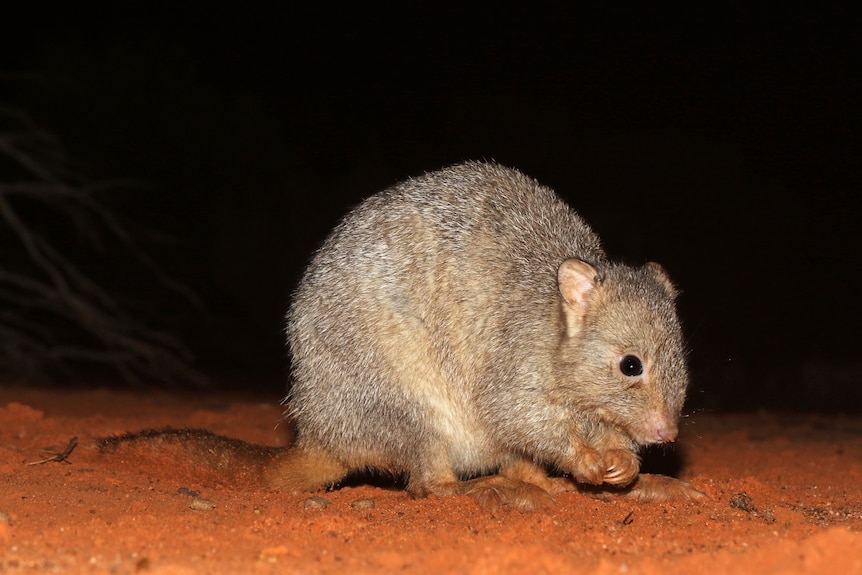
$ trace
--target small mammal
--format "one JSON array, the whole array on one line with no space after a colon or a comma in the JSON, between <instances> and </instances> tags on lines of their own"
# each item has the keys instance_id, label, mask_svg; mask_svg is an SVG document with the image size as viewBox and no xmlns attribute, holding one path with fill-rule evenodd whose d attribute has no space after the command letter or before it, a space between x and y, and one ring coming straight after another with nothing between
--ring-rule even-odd
<instances>
[{"instance_id":1,"label":"small mammal","mask_svg":"<svg viewBox=\"0 0 862 575\"><path fill-rule=\"evenodd\" d=\"M684 344L675 308L676 290L659 264L630 267L609 261L592 229L552 191L517 171L491 163L468 162L400 183L366 199L344 218L313 257L295 293L286 321L293 380L287 399L296 434L292 445L284 449L260 448L197 430L150 431L102 440L102 450L141 440L179 443L222 474L258 476L265 484L292 491L313 491L336 484L353 471L378 470L407 476L407 490L415 496L469 495L490 512L506 506L526 511L551 507L557 493L595 485L594 494L629 496L641 500L705 497L689 484L664 476L640 474L639 446L674 441L688 381Z\"/></svg>"},{"instance_id":2,"label":"small mammal","mask_svg":"<svg viewBox=\"0 0 862 575\"><path fill-rule=\"evenodd\" d=\"M286 318L293 382L288 397L289 413L296 423L296 441L267 472L269 483L288 489L313 490L336 483L353 470L379 469L408 475L408 491L416 496L471 495L481 506L493 510L504 504L526 510L549 506L553 495L581 484L628 486L638 499L699 498L702 494L684 482L639 474L638 446L674 441L688 380L683 339L675 308L676 290L664 270L655 262L636 268L609 262L594 231L552 191L517 171L491 163L468 162L400 183L366 199L342 220L314 256L299 285ZM569 477L548 477L549 468Z\"/></svg>"}]
</instances>

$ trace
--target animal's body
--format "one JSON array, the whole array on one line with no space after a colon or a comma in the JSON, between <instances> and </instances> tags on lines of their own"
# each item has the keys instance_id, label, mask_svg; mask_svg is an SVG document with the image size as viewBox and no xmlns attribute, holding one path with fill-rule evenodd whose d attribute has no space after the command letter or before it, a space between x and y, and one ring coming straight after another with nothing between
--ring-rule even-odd
<instances>
[{"instance_id":1,"label":"animal's body","mask_svg":"<svg viewBox=\"0 0 862 575\"><path fill-rule=\"evenodd\" d=\"M635 485L640 497L697 497L699 493L685 483L639 474L638 446L674 441L688 381L683 340L674 302L677 292L658 263L633 268L609 261L595 233L554 192L516 171L490 163L465 163L403 182L366 199L343 219L312 258L287 313L287 333L292 365L289 412L296 425L296 441L266 469L267 481L285 489L312 490L338 482L351 471L374 469L408 475L408 490L417 496L469 494L490 510L506 503L525 510L548 505L555 493L583 484Z\"/></svg>"}]
</instances>

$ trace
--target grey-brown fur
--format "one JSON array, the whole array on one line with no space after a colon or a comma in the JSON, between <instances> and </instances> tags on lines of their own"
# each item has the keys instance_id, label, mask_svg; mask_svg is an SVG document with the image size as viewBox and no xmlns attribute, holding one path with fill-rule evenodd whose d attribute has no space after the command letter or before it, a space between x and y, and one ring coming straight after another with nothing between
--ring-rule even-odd
<instances>
[{"instance_id":1,"label":"grey-brown fur","mask_svg":"<svg viewBox=\"0 0 862 575\"><path fill-rule=\"evenodd\" d=\"M543 497L574 486L569 480L545 478L544 466L554 467L583 483L629 485L638 477L637 445L674 440L687 382L684 348L674 303L675 289L657 263L635 268L610 263L590 227L550 190L518 172L495 164L470 162L403 182L367 199L344 218L315 255L297 289L286 319L293 380L288 400L298 433L293 453L273 475L272 483L313 489L352 470L374 468L408 473L412 493L445 495L468 493L489 509L508 502L525 509L540 506ZM618 363L627 353L641 357L646 365L643 377L625 377ZM496 479L462 481L499 471Z\"/></svg>"}]
</instances>

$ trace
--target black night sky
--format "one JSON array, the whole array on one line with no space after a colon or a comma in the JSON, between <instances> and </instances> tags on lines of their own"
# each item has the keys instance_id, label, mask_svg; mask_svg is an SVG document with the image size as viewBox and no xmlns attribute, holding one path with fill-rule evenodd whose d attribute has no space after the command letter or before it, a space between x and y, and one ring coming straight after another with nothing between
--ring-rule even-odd
<instances>
[{"instance_id":1,"label":"black night sky","mask_svg":"<svg viewBox=\"0 0 862 575\"><path fill-rule=\"evenodd\" d=\"M467 159L492 159L519 169L558 191L598 231L612 257L632 263L661 261L684 292L680 304L692 352L691 407L711 409L797 408L858 411L862 405L859 281L859 173L860 34L846 8L816 6L807 11L759 9L741 3L716 10L615 7L586 11L560 3L510 7L497 3L433 7L344 11L340 7L258 9L249 4L201 9L117 7L103 11L67 7L5 20L0 45L0 102L20 108L60 138L78 170L94 180L127 180L142 184L102 199L129 219L162 235L142 246L167 272L199 293L205 312L152 288L140 272L111 257L87 261L91 272L142 302L137 311L180 336L195 353L198 367L218 384L282 394L287 368L280 323L303 265L337 219L362 198L397 181Z\"/></svg>"}]
</instances>

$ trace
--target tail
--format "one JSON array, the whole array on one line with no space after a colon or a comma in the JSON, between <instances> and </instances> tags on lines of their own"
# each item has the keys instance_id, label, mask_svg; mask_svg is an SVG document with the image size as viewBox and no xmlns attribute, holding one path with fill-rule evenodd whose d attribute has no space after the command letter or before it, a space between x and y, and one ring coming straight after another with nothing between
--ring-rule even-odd
<instances>
[{"instance_id":1,"label":"tail","mask_svg":"<svg viewBox=\"0 0 862 575\"><path fill-rule=\"evenodd\" d=\"M276 455L265 469L265 481L268 486L291 492L303 491L308 492L331 486L342 480L347 474L349 470L345 465L323 449L292 447Z\"/></svg>"},{"instance_id":2,"label":"tail","mask_svg":"<svg viewBox=\"0 0 862 575\"><path fill-rule=\"evenodd\" d=\"M101 453L120 456L126 461L142 462L164 470L166 475L181 475L202 483L216 483L238 488L277 488L287 492L314 491L338 482L347 474L347 468L323 450L263 446L216 434L203 429L187 429L164 428L145 430L97 439L96 446Z\"/></svg>"}]
</instances>

